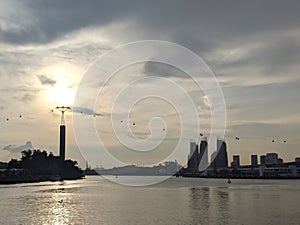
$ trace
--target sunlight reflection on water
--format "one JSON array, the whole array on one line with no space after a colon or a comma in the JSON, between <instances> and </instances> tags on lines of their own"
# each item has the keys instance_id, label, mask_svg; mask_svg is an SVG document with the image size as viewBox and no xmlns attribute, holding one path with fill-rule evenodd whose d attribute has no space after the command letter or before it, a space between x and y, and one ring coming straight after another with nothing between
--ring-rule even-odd
<instances>
[{"instance_id":1,"label":"sunlight reflection on water","mask_svg":"<svg viewBox=\"0 0 300 225\"><path fill-rule=\"evenodd\" d=\"M111 224L115 225L122 224L153 224L157 225L174 224L186 225L205 224L286 224L299 224L300 216L297 209L300 198L300 181L275 181L235 180L229 185L223 180L172 178L158 185L142 188L122 186L98 177L88 177L87 179L74 181L37 183L33 184L4 185L0 186L0 212L1 224Z\"/></svg>"}]
</instances>

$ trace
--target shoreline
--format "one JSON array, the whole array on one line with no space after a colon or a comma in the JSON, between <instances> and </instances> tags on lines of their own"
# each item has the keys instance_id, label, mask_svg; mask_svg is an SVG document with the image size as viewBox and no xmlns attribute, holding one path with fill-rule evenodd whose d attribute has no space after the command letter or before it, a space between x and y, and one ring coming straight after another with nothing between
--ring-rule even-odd
<instances>
[{"instance_id":1,"label":"shoreline","mask_svg":"<svg viewBox=\"0 0 300 225\"><path fill-rule=\"evenodd\" d=\"M208 177L192 176L180 176L178 177L191 178L195 178L212 179L231 179L235 180L233 179L248 180L250 179L255 180L295 180L300 179L300 177L228 177L230 176L226 177Z\"/></svg>"},{"instance_id":2,"label":"shoreline","mask_svg":"<svg viewBox=\"0 0 300 225\"><path fill-rule=\"evenodd\" d=\"M273 178L265 177L210 177L190 176L179 176L173 175L169 177L186 178L192 178L211 179L222 179L241 180L300 180L300 177L271 177ZM36 179L20 180L22 179L14 180L8 180L4 181L2 180L0 181L0 185L7 185L20 184L25 183L23 184L32 183L49 182L53 182L71 180L79 180L84 179L88 176L103 176L99 174L98 175L94 175L86 175L82 177L74 178L69 178L56 180L50 179ZM129 176L134 177L142 177L161 176L169 176L167 175L127 175L123 174L117 176L122 177ZM105 176L116 176L114 175L102 175Z\"/></svg>"},{"instance_id":3,"label":"shoreline","mask_svg":"<svg viewBox=\"0 0 300 225\"><path fill-rule=\"evenodd\" d=\"M118 177L127 176L135 177L139 176L142 177L161 176L165 176L181 178L194 178L213 179L239 179L243 180L243 179L247 180L251 179L256 180L299 180L300 178L300 177L216 177L198 176L181 176L183 175L177 176L176 174L172 175L143 175L135 174L137 175L131 174L117 174ZM98 174L85 174L85 176L116 176L116 174L102 174L104 175Z\"/></svg>"},{"instance_id":4,"label":"shoreline","mask_svg":"<svg viewBox=\"0 0 300 225\"><path fill-rule=\"evenodd\" d=\"M84 179L85 177L84 175L83 177L75 178L68 178L56 180L52 179L34 179L20 180L22 179L14 180L9 180L3 181L5 180L0 180L0 185L4 185L17 184L28 183L32 183L49 182L63 181L68 180L75 180Z\"/></svg>"}]
</instances>

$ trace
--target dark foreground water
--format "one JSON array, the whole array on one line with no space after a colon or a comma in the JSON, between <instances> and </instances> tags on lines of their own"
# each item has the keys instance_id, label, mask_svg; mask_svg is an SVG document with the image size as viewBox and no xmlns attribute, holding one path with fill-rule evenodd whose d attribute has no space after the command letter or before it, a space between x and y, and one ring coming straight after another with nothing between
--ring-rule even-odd
<instances>
[{"instance_id":1,"label":"dark foreground water","mask_svg":"<svg viewBox=\"0 0 300 225\"><path fill-rule=\"evenodd\" d=\"M28 184L6 185L0 185L0 224L101 224L124 225L129 224L146 225L153 224L157 225L176 224L186 225L215 224L226 224L230 225L239 224L260 224L264 225L273 224L291 225L300 223L300 180L232 180L231 185L225 180L182 178L172 178L158 185L147 187L127 187L110 182L100 177L88 177L82 180L59 182L48 182ZM120 177L117 179L130 179L130 177Z\"/></svg>"}]
</instances>

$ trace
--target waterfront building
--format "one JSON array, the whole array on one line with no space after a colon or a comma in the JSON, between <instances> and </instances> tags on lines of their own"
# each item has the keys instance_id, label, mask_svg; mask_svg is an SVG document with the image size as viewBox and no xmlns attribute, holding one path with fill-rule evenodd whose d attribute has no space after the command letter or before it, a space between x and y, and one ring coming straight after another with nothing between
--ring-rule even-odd
<instances>
[{"instance_id":1,"label":"waterfront building","mask_svg":"<svg viewBox=\"0 0 300 225\"><path fill-rule=\"evenodd\" d=\"M298 167L293 163L287 163L280 166L275 166L277 165L272 166L268 166L264 165L263 166L259 166L258 171L259 169L259 177L270 178L293 178L300 177L300 168Z\"/></svg>"},{"instance_id":2,"label":"waterfront building","mask_svg":"<svg viewBox=\"0 0 300 225\"><path fill-rule=\"evenodd\" d=\"M202 140L200 144L200 150L198 158L198 161L199 171L204 171L208 166L208 144L206 138Z\"/></svg>"},{"instance_id":3,"label":"waterfront building","mask_svg":"<svg viewBox=\"0 0 300 225\"><path fill-rule=\"evenodd\" d=\"M188 169L196 171L198 171L198 147L197 143L193 140L191 140L190 143L190 151L188 159Z\"/></svg>"},{"instance_id":4,"label":"waterfront building","mask_svg":"<svg viewBox=\"0 0 300 225\"><path fill-rule=\"evenodd\" d=\"M210 163L211 162L212 163L216 157L217 153L217 151L214 151L211 155Z\"/></svg>"},{"instance_id":5,"label":"waterfront building","mask_svg":"<svg viewBox=\"0 0 300 225\"><path fill-rule=\"evenodd\" d=\"M226 142L222 140L217 140L217 151L216 156L211 163L211 167L215 169L219 169L223 168L224 169L228 168L228 160L227 149Z\"/></svg>"},{"instance_id":6,"label":"waterfront building","mask_svg":"<svg viewBox=\"0 0 300 225\"><path fill-rule=\"evenodd\" d=\"M240 156L238 155L233 155L233 160L231 166L231 167L235 169L239 167L240 167Z\"/></svg>"},{"instance_id":7,"label":"waterfront building","mask_svg":"<svg viewBox=\"0 0 300 225\"><path fill-rule=\"evenodd\" d=\"M278 164L278 154L276 153L267 153L266 156L266 163L267 165Z\"/></svg>"},{"instance_id":8,"label":"waterfront building","mask_svg":"<svg viewBox=\"0 0 300 225\"><path fill-rule=\"evenodd\" d=\"M232 168L226 169L217 169L209 168L205 176L203 175L205 177L212 177L210 178L218 177L229 178L227 177L234 178L274 178L272 179L281 178L300 178L300 165L297 165L296 162L287 162L289 163L284 163L280 165L260 165L256 167L253 167L249 165L247 166L240 166L240 167L236 169Z\"/></svg>"},{"instance_id":9,"label":"waterfront building","mask_svg":"<svg viewBox=\"0 0 300 225\"><path fill-rule=\"evenodd\" d=\"M266 163L266 155L261 155L260 158L260 165L265 165Z\"/></svg>"},{"instance_id":10,"label":"waterfront building","mask_svg":"<svg viewBox=\"0 0 300 225\"><path fill-rule=\"evenodd\" d=\"M257 155L251 155L251 166L254 167L258 166L258 159Z\"/></svg>"}]
</instances>

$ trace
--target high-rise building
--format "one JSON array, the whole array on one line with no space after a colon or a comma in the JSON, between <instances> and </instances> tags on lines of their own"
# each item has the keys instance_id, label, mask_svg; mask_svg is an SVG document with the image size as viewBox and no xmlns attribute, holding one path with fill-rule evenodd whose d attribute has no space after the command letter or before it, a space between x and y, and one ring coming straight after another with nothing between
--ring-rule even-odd
<instances>
[{"instance_id":1,"label":"high-rise building","mask_svg":"<svg viewBox=\"0 0 300 225\"><path fill-rule=\"evenodd\" d=\"M266 163L267 165L278 164L278 154L276 153L267 153L266 156Z\"/></svg>"},{"instance_id":2,"label":"high-rise building","mask_svg":"<svg viewBox=\"0 0 300 225\"><path fill-rule=\"evenodd\" d=\"M251 155L251 166L255 167L256 166L258 165L258 159L257 155Z\"/></svg>"},{"instance_id":3,"label":"high-rise building","mask_svg":"<svg viewBox=\"0 0 300 225\"><path fill-rule=\"evenodd\" d=\"M199 169L200 171L204 171L208 166L208 144L206 139L203 139L200 144L200 150L198 158L198 163Z\"/></svg>"},{"instance_id":4,"label":"high-rise building","mask_svg":"<svg viewBox=\"0 0 300 225\"><path fill-rule=\"evenodd\" d=\"M228 168L228 160L227 151L226 142L222 140L217 140L217 152L216 156L211 163L211 167L215 169L223 169Z\"/></svg>"},{"instance_id":5,"label":"high-rise building","mask_svg":"<svg viewBox=\"0 0 300 225\"><path fill-rule=\"evenodd\" d=\"M188 160L188 169L193 169L193 170L197 169L198 171L198 146L195 141L191 140L190 145L190 152Z\"/></svg>"},{"instance_id":6,"label":"high-rise building","mask_svg":"<svg viewBox=\"0 0 300 225\"><path fill-rule=\"evenodd\" d=\"M266 156L265 155L261 155L260 158L260 164L262 165L266 165Z\"/></svg>"},{"instance_id":7,"label":"high-rise building","mask_svg":"<svg viewBox=\"0 0 300 225\"><path fill-rule=\"evenodd\" d=\"M214 151L211 155L211 160L210 158L211 165L214 160L217 154L217 151Z\"/></svg>"},{"instance_id":8,"label":"high-rise building","mask_svg":"<svg viewBox=\"0 0 300 225\"><path fill-rule=\"evenodd\" d=\"M235 168L241 167L240 166L240 156L238 155L233 155L232 167Z\"/></svg>"}]
</instances>

